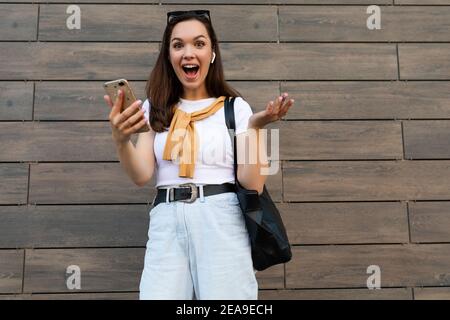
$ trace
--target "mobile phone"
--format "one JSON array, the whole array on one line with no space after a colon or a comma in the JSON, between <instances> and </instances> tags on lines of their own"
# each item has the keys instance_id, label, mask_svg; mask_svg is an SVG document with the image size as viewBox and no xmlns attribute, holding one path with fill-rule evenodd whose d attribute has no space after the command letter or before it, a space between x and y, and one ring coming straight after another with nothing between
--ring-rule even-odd
<instances>
[{"instance_id":1,"label":"mobile phone","mask_svg":"<svg viewBox=\"0 0 450 320\"><path fill-rule=\"evenodd\" d=\"M122 90L123 94L123 103L121 112L122 112L133 104L137 100L132 89L130 85L126 79L118 79L116 80L110 81L103 84L104 89L110 98L113 103L116 101L117 97L118 89ZM136 132L138 133L150 131L150 127L147 118L147 123L141 128Z\"/></svg>"}]
</instances>

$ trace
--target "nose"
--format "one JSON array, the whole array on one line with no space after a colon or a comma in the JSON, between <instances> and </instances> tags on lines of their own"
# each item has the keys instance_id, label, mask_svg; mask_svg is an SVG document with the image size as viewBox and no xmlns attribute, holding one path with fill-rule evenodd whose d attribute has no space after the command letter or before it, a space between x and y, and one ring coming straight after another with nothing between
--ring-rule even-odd
<instances>
[{"instance_id":1,"label":"nose","mask_svg":"<svg viewBox=\"0 0 450 320\"><path fill-rule=\"evenodd\" d=\"M192 57L192 51L194 50L192 50L190 45L186 45L185 48L183 56L183 57L187 58L185 57Z\"/></svg>"}]
</instances>

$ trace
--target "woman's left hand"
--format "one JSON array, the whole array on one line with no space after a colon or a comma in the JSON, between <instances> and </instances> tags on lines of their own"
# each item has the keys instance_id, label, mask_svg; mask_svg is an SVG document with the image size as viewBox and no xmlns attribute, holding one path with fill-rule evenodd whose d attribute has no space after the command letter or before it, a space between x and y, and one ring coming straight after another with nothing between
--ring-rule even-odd
<instances>
[{"instance_id":1,"label":"woman's left hand","mask_svg":"<svg viewBox=\"0 0 450 320\"><path fill-rule=\"evenodd\" d=\"M285 116L291 106L293 105L294 101L293 99L287 99L288 95L285 91L282 96L277 97L276 101L270 101L267 105L265 110L258 112L253 114L249 119L248 127L251 128L259 129L264 127L268 124L279 120Z\"/></svg>"}]
</instances>

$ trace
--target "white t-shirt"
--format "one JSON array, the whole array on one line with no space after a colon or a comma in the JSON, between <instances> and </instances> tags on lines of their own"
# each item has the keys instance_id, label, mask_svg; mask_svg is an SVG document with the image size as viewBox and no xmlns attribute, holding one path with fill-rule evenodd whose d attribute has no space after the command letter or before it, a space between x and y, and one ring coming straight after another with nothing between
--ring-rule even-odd
<instances>
[{"instance_id":1,"label":"white t-shirt","mask_svg":"<svg viewBox=\"0 0 450 320\"><path fill-rule=\"evenodd\" d=\"M197 149L197 154L193 178L178 177L179 169L179 164L173 161L163 160L162 157L168 133L168 127L165 132L156 133L154 143L154 152L156 160L156 187L174 185L191 182L198 184L220 184L228 182L234 183L233 153L231 141L225 121L224 108L221 108L214 114L204 119L193 122L198 136L199 146ZM251 107L245 100L240 97L236 97L234 104L236 128L236 134L239 134L247 130L248 120L253 113ZM184 112L191 113L210 106L218 98L211 98L196 100L187 100L180 98L178 105ZM145 116L149 119L149 103L146 99L143 104L143 108L145 112Z\"/></svg>"}]
</instances>

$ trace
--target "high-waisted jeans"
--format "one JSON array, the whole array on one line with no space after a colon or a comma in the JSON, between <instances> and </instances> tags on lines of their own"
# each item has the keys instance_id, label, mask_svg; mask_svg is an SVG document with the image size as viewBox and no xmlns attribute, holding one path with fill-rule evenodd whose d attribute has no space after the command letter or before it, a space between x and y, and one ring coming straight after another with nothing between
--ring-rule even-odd
<instances>
[{"instance_id":1,"label":"high-waisted jeans","mask_svg":"<svg viewBox=\"0 0 450 320\"><path fill-rule=\"evenodd\" d=\"M198 198L192 203L178 202L163 202L152 208L149 213L150 219L144 266L140 284L140 300L153 299L184 300L194 299L201 300L218 299L256 300L258 295L258 286L252 262L250 243L242 212L235 193L229 192Z\"/></svg>"}]
</instances>

